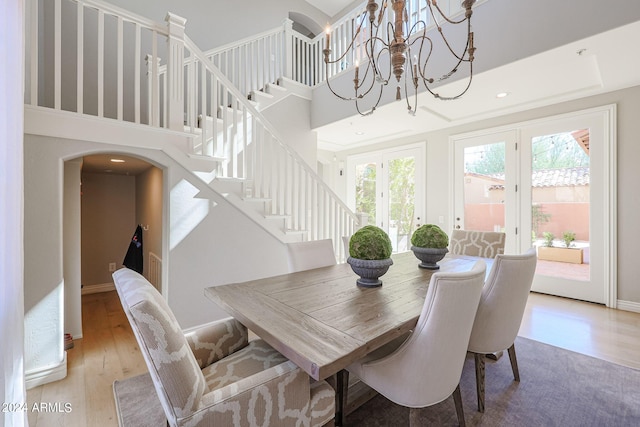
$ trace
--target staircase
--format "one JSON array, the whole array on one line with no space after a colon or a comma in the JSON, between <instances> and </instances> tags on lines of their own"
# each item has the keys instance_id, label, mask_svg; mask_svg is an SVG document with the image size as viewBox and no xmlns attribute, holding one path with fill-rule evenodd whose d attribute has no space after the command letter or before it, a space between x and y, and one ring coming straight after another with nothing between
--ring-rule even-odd
<instances>
[{"instance_id":1,"label":"staircase","mask_svg":"<svg viewBox=\"0 0 640 427\"><path fill-rule=\"evenodd\" d=\"M192 143L187 147L179 147L184 151L169 155L275 237L286 242L332 238L337 256L344 257L342 237L353 233L358 226L358 219L264 117L261 112L295 92L300 96L310 96L309 82L293 82L286 70L301 69L299 65L292 65L293 46L285 40L302 40L290 28L290 22L275 35L262 35L233 48L250 52L246 46L262 45L274 49L258 53L259 57L278 57L272 68L260 65L247 67L231 55L229 49L205 54L186 36L184 18L168 13L165 26L98 0L55 0L44 2L27 1L26 74L25 105L94 116L102 119L129 122L139 125L186 133ZM89 59L84 57L83 45L93 46L97 44L97 75L84 75ZM40 62L38 40L53 39L53 60ZM76 29L76 43L62 45L61 35L69 25ZM63 90L71 73L75 76L76 94L71 96ZM106 48L105 40L115 40L116 50ZM75 65L62 60L62 56L78 58ZM84 21L90 18L97 20L97 30ZM224 66L232 80L215 65L214 60ZM74 16L62 15L70 7L77 10ZM115 76L105 75L104 69L115 69ZM234 72L233 64L247 73ZM54 34L45 34L48 27Z\"/></svg>"}]
</instances>

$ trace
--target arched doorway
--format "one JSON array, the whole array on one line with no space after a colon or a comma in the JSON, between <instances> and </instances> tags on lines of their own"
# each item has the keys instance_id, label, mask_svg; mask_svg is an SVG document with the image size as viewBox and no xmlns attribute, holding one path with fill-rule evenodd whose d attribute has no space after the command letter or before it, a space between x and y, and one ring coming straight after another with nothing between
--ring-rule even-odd
<instances>
[{"instance_id":1,"label":"arched doorway","mask_svg":"<svg viewBox=\"0 0 640 427\"><path fill-rule=\"evenodd\" d=\"M137 226L142 225L143 242L142 249L143 273L158 289L162 290L163 171L144 159L119 153L101 153L88 155L65 161L64 223L63 227L65 292L65 331L75 337L82 337L82 302L81 295L114 290L111 274L122 266L123 260Z\"/></svg>"}]
</instances>

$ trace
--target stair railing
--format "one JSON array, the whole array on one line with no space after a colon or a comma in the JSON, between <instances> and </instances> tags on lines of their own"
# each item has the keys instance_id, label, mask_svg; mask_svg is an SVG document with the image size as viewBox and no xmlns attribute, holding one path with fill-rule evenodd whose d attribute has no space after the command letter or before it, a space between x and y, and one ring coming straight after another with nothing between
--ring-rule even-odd
<instances>
[{"instance_id":1,"label":"stair railing","mask_svg":"<svg viewBox=\"0 0 640 427\"><path fill-rule=\"evenodd\" d=\"M281 216L286 223L286 231L304 234L304 239L313 240L332 238L337 254L343 254L342 236L352 235L358 225L358 219L340 199L317 175L295 150L284 143L278 132L230 81L189 38L184 36L186 81L185 102L187 106L186 125L194 131L199 128L202 133L201 146L195 148L199 154L224 158L216 172L218 177L242 179L246 184L244 197L267 201L270 216Z\"/></svg>"},{"instance_id":2,"label":"stair railing","mask_svg":"<svg viewBox=\"0 0 640 427\"><path fill-rule=\"evenodd\" d=\"M161 127L168 127L160 114L160 61L150 64L151 69L144 71L144 56L159 58L165 55L165 48L169 34L166 26L127 11L100 0L54 0L42 2L31 0L25 2L25 104L36 107L42 107ZM148 109L149 104L154 106L155 110Z\"/></svg>"},{"instance_id":3,"label":"stair railing","mask_svg":"<svg viewBox=\"0 0 640 427\"><path fill-rule=\"evenodd\" d=\"M45 2L27 1L26 74L25 104L154 126L184 132L186 127L194 134L201 133L192 151L197 154L221 159L216 171L218 177L242 179L246 187L244 195L255 200L266 199L269 214L283 217L288 231L298 233L308 240L333 238L337 254L343 254L342 237L354 233L359 220L293 149L284 143L277 131L232 83L184 33L185 20L168 13L166 26L136 15L100 0L53 0ZM52 50L43 44L37 46L40 40L51 40ZM75 43L61 43L70 35L75 37Z\"/></svg>"}]
</instances>

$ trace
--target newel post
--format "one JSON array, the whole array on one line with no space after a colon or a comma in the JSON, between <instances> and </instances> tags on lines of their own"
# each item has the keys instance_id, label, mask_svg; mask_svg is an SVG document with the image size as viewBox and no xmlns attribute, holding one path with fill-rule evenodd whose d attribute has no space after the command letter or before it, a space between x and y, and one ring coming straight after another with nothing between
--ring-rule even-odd
<instances>
[{"instance_id":1,"label":"newel post","mask_svg":"<svg viewBox=\"0 0 640 427\"><path fill-rule=\"evenodd\" d=\"M285 59L284 63L285 67L283 77L290 79L292 78L293 62L293 21L289 19L286 19L283 24L284 30L284 39Z\"/></svg>"},{"instance_id":2,"label":"newel post","mask_svg":"<svg viewBox=\"0 0 640 427\"><path fill-rule=\"evenodd\" d=\"M166 77L167 81L167 101L166 105L167 111L167 122L166 127L175 130L184 130L184 32L186 19L168 12L165 20L168 26L168 48L167 71Z\"/></svg>"}]
</instances>

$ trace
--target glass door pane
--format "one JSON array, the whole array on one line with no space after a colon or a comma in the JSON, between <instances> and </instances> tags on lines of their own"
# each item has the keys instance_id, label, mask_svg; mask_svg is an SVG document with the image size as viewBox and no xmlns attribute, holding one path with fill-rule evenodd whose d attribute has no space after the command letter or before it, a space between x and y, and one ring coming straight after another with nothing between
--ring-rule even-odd
<instances>
[{"instance_id":1,"label":"glass door pane","mask_svg":"<svg viewBox=\"0 0 640 427\"><path fill-rule=\"evenodd\" d=\"M377 171L378 167L376 162L370 162L366 163L360 163L355 165L355 212L368 214L368 224L377 224L376 218L377 196Z\"/></svg>"},{"instance_id":2,"label":"glass door pane","mask_svg":"<svg viewBox=\"0 0 640 427\"><path fill-rule=\"evenodd\" d=\"M415 205L416 161L414 156L403 157L391 159L387 162L388 168L388 218L389 228L388 233L391 240L394 252L401 252L410 250L410 238L416 226Z\"/></svg>"},{"instance_id":3,"label":"glass door pane","mask_svg":"<svg viewBox=\"0 0 640 427\"><path fill-rule=\"evenodd\" d=\"M613 135L609 131L611 127L611 111L604 108L560 117L554 120L536 122L521 129L522 147L521 156L523 193L521 210L523 233L531 236L532 242L538 252L538 264L532 287L533 291L593 302L609 304L614 301L611 272L615 261L612 223L615 219L611 195L615 172L610 161L615 155ZM531 246L530 242L523 239L522 251Z\"/></svg>"},{"instance_id":4,"label":"glass door pane","mask_svg":"<svg viewBox=\"0 0 640 427\"><path fill-rule=\"evenodd\" d=\"M425 173L424 169L425 147L422 143L410 146L400 147L383 151L368 153L347 158L348 184L347 203L357 213L365 213L369 216L367 223L381 228L387 232L392 242L393 252L400 252L410 250L410 237L417 226L421 225L424 209L424 191Z\"/></svg>"},{"instance_id":5,"label":"glass door pane","mask_svg":"<svg viewBox=\"0 0 640 427\"><path fill-rule=\"evenodd\" d=\"M454 143L454 229L481 231L502 232L506 233L505 253L514 253L518 251L520 239L517 217L518 207L516 178L517 152L517 132L511 130L457 139Z\"/></svg>"},{"instance_id":6,"label":"glass door pane","mask_svg":"<svg viewBox=\"0 0 640 427\"><path fill-rule=\"evenodd\" d=\"M580 281L589 281L590 277L589 261L590 235L590 178L589 129L578 130L546 135L536 136L531 139L532 167L531 184L531 196L532 234L533 243L538 249L538 261L536 274Z\"/></svg>"},{"instance_id":7,"label":"glass door pane","mask_svg":"<svg viewBox=\"0 0 640 427\"><path fill-rule=\"evenodd\" d=\"M464 222L458 225L465 230L488 231L504 231L505 227L505 142L498 142L490 144L464 147L464 184L463 188L464 210Z\"/></svg>"}]
</instances>

